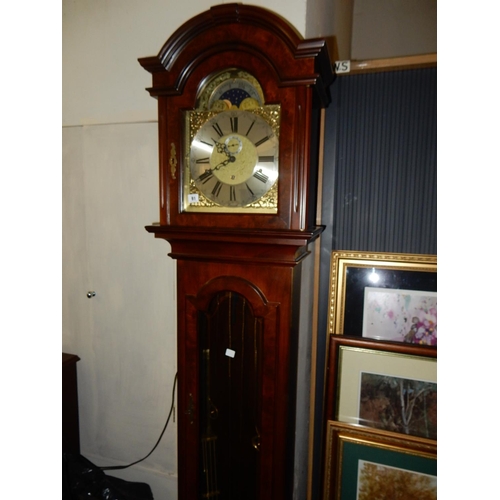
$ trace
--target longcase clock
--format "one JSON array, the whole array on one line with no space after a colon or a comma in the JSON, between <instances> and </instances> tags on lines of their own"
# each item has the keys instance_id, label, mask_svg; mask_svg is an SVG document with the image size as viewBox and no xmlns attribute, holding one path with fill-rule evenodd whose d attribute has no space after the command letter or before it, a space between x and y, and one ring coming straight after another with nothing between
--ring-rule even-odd
<instances>
[{"instance_id":1,"label":"longcase clock","mask_svg":"<svg viewBox=\"0 0 500 500\"><path fill-rule=\"evenodd\" d=\"M167 41L156 56L139 59L140 64L152 74L152 85L147 91L158 100L159 147L160 221L145 228L171 245L171 257L177 260L178 366L178 446L179 498L183 500L205 499L282 500L293 498L294 448L299 317L302 262L309 252L308 247L323 231L315 222L320 109L330 104L328 88L334 77L324 39L305 40L283 19L267 9L239 4L226 4L211 8L186 22Z\"/></svg>"}]
</instances>

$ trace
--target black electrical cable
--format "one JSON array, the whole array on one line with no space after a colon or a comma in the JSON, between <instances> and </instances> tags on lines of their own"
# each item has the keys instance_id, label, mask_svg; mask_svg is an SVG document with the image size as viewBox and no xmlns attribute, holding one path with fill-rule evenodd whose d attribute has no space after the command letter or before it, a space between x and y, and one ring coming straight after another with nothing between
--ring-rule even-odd
<instances>
[{"instance_id":1,"label":"black electrical cable","mask_svg":"<svg viewBox=\"0 0 500 500\"><path fill-rule=\"evenodd\" d=\"M117 466L99 467L103 470L118 470L125 469L143 461L149 457L154 451L157 447L161 440L166 430L172 414L175 404L175 392L177 380L177 373L175 374L172 392L172 400L170 410L167 419L166 423L156 443L151 451L144 457L134 462L127 465Z\"/></svg>"}]
</instances>

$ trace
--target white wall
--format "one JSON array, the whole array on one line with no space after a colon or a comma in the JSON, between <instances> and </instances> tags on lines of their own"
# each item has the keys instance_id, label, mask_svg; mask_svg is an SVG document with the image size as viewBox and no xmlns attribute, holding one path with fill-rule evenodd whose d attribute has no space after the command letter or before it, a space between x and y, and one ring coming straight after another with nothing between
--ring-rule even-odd
<instances>
[{"instance_id":1,"label":"white wall","mask_svg":"<svg viewBox=\"0 0 500 500\"><path fill-rule=\"evenodd\" d=\"M207 0L187 0L180 2L169 0L148 0L140 3L135 0L63 0L63 126L106 123L140 122L157 119L156 102L144 89L151 85L151 75L139 66L137 58L156 55L175 29L192 17L208 9L218 2ZM250 3L274 10L294 25L301 34L305 36L306 0L264 0ZM323 20L321 36L328 30ZM313 0L317 3L327 0Z\"/></svg>"},{"instance_id":2,"label":"white wall","mask_svg":"<svg viewBox=\"0 0 500 500\"><path fill-rule=\"evenodd\" d=\"M353 0L351 54L350 59L355 60L385 58L433 53L437 53L437 0Z\"/></svg>"},{"instance_id":3,"label":"white wall","mask_svg":"<svg viewBox=\"0 0 500 500\"><path fill-rule=\"evenodd\" d=\"M307 38L324 37L332 37L334 33L333 26L334 28L334 1L316 0L307 0L305 29L300 29L300 25L296 25L302 35ZM291 18L287 16L287 19L291 20Z\"/></svg>"},{"instance_id":4,"label":"white wall","mask_svg":"<svg viewBox=\"0 0 500 500\"><path fill-rule=\"evenodd\" d=\"M176 367L176 343L175 262L167 256L169 245L146 232L144 226L158 220L158 169L156 103L144 89L151 84L151 76L136 62L139 57L155 55L176 28L215 3L208 0L187 0L175 3L165 0L84 0L63 0L62 120L63 124L63 251L62 351L77 354L82 360L78 363L81 445L82 454L98 465L128 464L146 455L156 443L166 421ZM177 497L176 422L171 422L158 448L147 460L129 469L110 473L130 480L145 481L152 487L155 498L162 500ZM303 36L306 31L306 1L271 0L254 3L271 9L291 21ZM328 36L328 22L319 15L329 1L314 0L314 7L307 23L307 37ZM88 300L86 291L96 291L96 296Z\"/></svg>"}]
</instances>

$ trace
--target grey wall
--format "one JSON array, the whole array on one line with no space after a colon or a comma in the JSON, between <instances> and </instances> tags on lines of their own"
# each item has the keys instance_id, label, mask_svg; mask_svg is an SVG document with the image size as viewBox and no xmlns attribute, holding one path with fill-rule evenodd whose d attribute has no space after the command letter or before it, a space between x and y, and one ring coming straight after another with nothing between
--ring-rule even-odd
<instances>
[{"instance_id":1,"label":"grey wall","mask_svg":"<svg viewBox=\"0 0 500 500\"><path fill-rule=\"evenodd\" d=\"M437 253L437 164L436 149L437 135L436 68L356 75L338 78L333 89L333 103L327 111L327 152L326 161L334 171L335 181L329 207L333 212L333 233L332 250L366 250L374 252Z\"/></svg>"}]
</instances>

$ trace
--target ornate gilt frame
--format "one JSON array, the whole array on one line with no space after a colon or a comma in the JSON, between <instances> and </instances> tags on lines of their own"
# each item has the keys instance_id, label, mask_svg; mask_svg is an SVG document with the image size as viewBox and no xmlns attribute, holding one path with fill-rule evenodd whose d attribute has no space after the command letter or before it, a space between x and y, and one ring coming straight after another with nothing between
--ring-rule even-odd
<instances>
[{"instance_id":1,"label":"ornate gilt frame","mask_svg":"<svg viewBox=\"0 0 500 500\"><path fill-rule=\"evenodd\" d=\"M437 477L437 441L373 429L368 430L333 421L327 421L327 433L325 471L323 483L323 500L355 500L356 496L354 491L357 487L358 475L357 465L353 467L353 459L348 460L347 447L351 445L351 452L357 448L359 449L358 459L365 453L375 457L379 456L381 464L391 468L391 462L397 461L397 468L404 469L411 473L422 474ZM345 479L349 476L350 480Z\"/></svg>"},{"instance_id":2,"label":"ornate gilt frame","mask_svg":"<svg viewBox=\"0 0 500 500\"><path fill-rule=\"evenodd\" d=\"M349 251L334 251L331 255L328 320L328 334L347 334L361 337L361 332L355 331L346 331L345 325L346 321L346 300L351 300L353 294L349 286L347 273L350 269L354 271L364 269L374 272L378 270L385 272L391 271L393 276L399 273L408 273L418 278L429 277L428 281L437 283L437 256L424 254L382 253L365 253ZM430 274L414 274L412 273L432 273Z\"/></svg>"}]
</instances>

